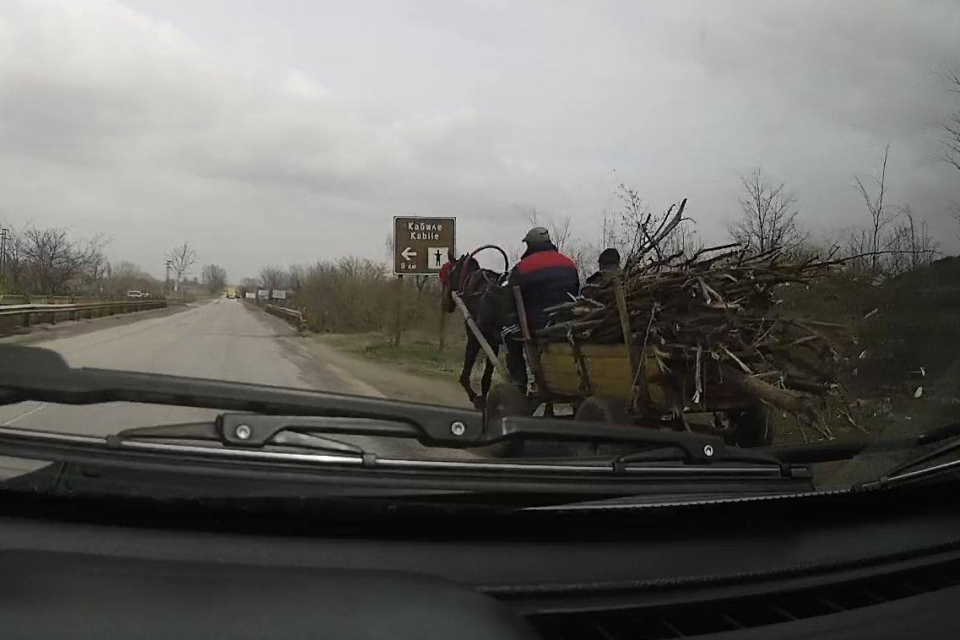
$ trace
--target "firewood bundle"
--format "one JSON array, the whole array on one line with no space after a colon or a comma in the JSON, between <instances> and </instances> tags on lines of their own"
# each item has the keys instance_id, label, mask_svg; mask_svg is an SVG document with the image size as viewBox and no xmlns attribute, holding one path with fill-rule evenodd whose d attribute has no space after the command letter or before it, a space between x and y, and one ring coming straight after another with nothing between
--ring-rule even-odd
<instances>
[{"instance_id":1,"label":"firewood bundle","mask_svg":"<svg viewBox=\"0 0 960 640\"><path fill-rule=\"evenodd\" d=\"M537 333L540 341L578 341L582 343L624 343L623 324L629 325L629 343L640 352L656 358L662 371L687 377L698 390L737 377L739 385L771 405L810 415L808 399L812 396L824 397L830 391L845 360L844 349L852 343L843 326L807 318L790 317L781 310L779 294L786 287L808 287L835 266L834 262L818 260L793 261L776 250L754 255L731 245L700 250L693 256L676 255L629 263L622 273L612 273L597 284L586 286L579 297L549 310L550 323Z\"/></svg>"}]
</instances>

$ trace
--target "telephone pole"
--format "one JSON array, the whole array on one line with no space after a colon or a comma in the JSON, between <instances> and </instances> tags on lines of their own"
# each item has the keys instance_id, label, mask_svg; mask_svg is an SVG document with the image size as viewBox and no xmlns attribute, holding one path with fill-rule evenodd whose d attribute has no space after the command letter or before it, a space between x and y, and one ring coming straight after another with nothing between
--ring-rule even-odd
<instances>
[{"instance_id":1,"label":"telephone pole","mask_svg":"<svg viewBox=\"0 0 960 640\"><path fill-rule=\"evenodd\" d=\"M170 275L170 271L172 264L171 260L167 259L165 265L165 281L164 292L165 298L169 294Z\"/></svg>"},{"instance_id":2,"label":"telephone pole","mask_svg":"<svg viewBox=\"0 0 960 640\"><path fill-rule=\"evenodd\" d=\"M0 283L4 280L5 269L6 265L6 253L7 241L9 234L9 229L5 228L0 228Z\"/></svg>"}]
</instances>

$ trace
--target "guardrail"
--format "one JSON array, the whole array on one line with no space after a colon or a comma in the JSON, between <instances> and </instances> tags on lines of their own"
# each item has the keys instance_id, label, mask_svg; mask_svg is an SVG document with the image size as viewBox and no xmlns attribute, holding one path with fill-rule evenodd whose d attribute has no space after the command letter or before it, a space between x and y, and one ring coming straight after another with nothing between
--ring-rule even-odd
<instances>
[{"instance_id":1,"label":"guardrail","mask_svg":"<svg viewBox=\"0 0 960 640\"><path fill-rule=\"evenodd\" d=\"M42 321L48 317L50 324L56 324L58 317L62 320L79 320L84 317L89 318L167 307L167 300L116 301L89 303L63 304L36 304L8 305L0 306L0 319L9 318L21 318L19 326L28 328L33 322Z\"/></svg>"},{"instance_id":2,"label":"guardrail","mask_svg":"<svg viewBox=\"0 0 960 640\"><path fill-rule=\"evenodd\" d=\"M270 314L285 320L294 326L299 331L306 330L306 321L302 313L298 310L286 308L270 304L266 304L262 306L266 312Z\"/></svg>"},{"instance_id":3,"label":"guardrail","mask_svg":"<svg viewBox=\"0 0 960 640\"><path fill-rule=\"evenodd\" d=\"M72 295L31 295L20 293L2 293L0 296L0 307L4 307L12 305L47 304L79 304L100 302L104 300L103 297Z\"/></svg>"}]
</instances>

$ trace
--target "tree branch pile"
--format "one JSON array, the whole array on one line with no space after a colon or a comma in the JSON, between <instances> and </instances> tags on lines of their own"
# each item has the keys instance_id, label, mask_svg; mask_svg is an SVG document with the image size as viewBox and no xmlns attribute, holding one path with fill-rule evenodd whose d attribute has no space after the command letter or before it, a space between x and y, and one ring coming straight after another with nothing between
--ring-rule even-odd
<instances>
[{"instance_id":1,"label":"tree branch pile","mask_svg":"<svg viewBox=\"0 0 960 640\"><path fill-rule=\"evenodd\" d=\"M622 273L586 287L579 298L550 310L550 323L537 334L542 341L568 341L573 338L586 343L620 343L624 342L614 288L621 285L628 310L631 344L656 360L660 371L676 378L685 397L684 404L703 402L717 385L731 385L778 408L815 420L816 407L836 388L837 375L845 361L842 351L853 342L843 326L809 319L787 317L780 309L778 292L783 287L807 287L839 264L835 261L811 259L801 262L790 261L780 249L750 255L736 244L702 249L689 258L679 254L643 260L640 255L631 257ZM682 215L682 206L662 228L669 232L671 222ZM658 243L659 233L648 238L648 247Z\"/></svg>"}]
</instances>

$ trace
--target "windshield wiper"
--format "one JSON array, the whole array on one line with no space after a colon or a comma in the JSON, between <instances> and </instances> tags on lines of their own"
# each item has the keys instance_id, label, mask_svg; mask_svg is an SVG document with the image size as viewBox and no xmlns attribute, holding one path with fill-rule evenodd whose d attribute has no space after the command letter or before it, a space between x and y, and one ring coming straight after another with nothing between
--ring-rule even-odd
<instances>
[{"instance_id":1,"label":"windshield wiper","mask_svg":"<svg viewBox=\"0 0 960 640\"><path fill-rule=\"evenodd\" d=\"M330 438L331 434L350 436L371 436L385 438L415 438L423 442L416 429L398 421L322 416L280 416L242 413L222 413L213 422L165 425L127 429L107 438L107 445L118 447L131 440L189 440L215 442L227 447L261 449L270 445L358 455L369 465L375 465L377 456L366 452L359 446ZM636 427L624 427L539 418L505 418L487 426L487 433L472 441L460 443L461 448L481 447L506 440L590 441L642 446L646 450L625 454L613 462L620 471L630 464L672 461L691 463L733 462L782 467L778 460L763 453L725 446L720 439L690 433L657 431ZM790 467L783 466L783 475L790 475ZM427 446L436 446L427 441Z\"/></svg>"},{"instance_id":2,"label":"windshield wiper","mask_svg":"<svg viewBox=\"0 0 960 640\"><path fill-rule=\"evenodd\" d=\"M905 450L941 442L939 446L924 452L892 468L876 481L871 483L865 483L864 487L869 488L876 486L895 484L927 478L951 471L960 467L960 459L955 459L937 464L930 464L939 458L960 451L960 422L946 424L907 440L912 445L901 447Z\"/></svg>"},{"instance_id":3,"label":"windshield wiper","mask_svg":"<svg viewBox=\"0 0 960 640\"><path fill-rule=\"evenodd\" d=\"M229 410L212 423L150 427L123 431L113 438L114 443L131 438L212 440L229 447L252 448L278 444L323 449L329 442L311 441L292 434L308 435L329 434L413 439L428 447L470 448L483 447L503 441L570 441L616 443L648 450L637 462L672 460L698 464L725 462L783 466L780 460L766 452L725 445L721 438L690 432L667 431L638 427L616 426L548 418L507 417L484 424L484 414L471 410L325 392L153 374L68 367L59 355L39 348L0 346L0 403L34 400L64 404L95 404L119 401Z\"/></svg>"},{"instance_id":4,"label":"windshield wiper","mask_svg":"<svg viewBox=\"0 0 960 640\"><path fill-rule=\"evenodd\" d=\"M960 450L960 422L950 422L919 434L874 440L857 440L770 446L759 450L776 458L785 464L807 464L848 460L865 453L871 454L904 451L941 443L941 445L895 466L875 481L862 483L861 488L872 488L931 476L960 466L960 460L950 461L946 463L924 466L938 458Z\"/></svg>"}]
</instances>

